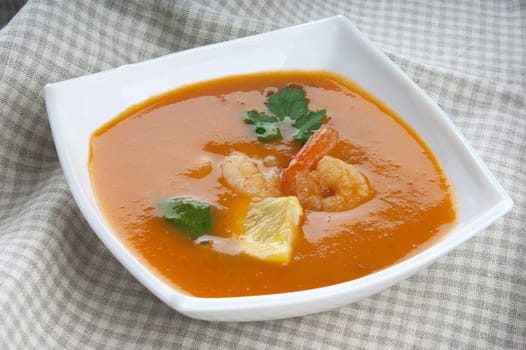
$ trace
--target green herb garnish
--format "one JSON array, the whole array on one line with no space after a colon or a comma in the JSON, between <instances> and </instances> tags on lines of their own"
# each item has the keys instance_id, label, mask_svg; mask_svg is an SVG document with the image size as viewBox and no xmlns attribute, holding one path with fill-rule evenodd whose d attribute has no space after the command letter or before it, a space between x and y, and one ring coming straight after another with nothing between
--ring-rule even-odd
<instances>
[{"instance_id":1,"label":"green herb garnish","mask_svg":"<svg viewBox=\"0 0 526 350\"><path fill-rule=\"evenodd\" d=\"M277 93L273 93L269 95L265 103L270 113L266 113L253 110L243 112L244 121L251 126L258 140L264 142L270 142L281 138L280 123L288 118L293 122L292 126L297 130L293 133L292 137L301 144L305 143L315 130L320 128L326 115L326 110L309 111L305 94L302 88L289 86L281 90Z\"/></svg>"},{"instance_id":2,"label":"green herb garnish","mask_svg":"<svg viewBox=\"0 0 526 350\"><path fill-rule=\"evenodd\" d=\"M274 113L280 120L284 120L284 118L288 117L294 120L307 114L308 110L308 106L305 97L305 93L301 88L293 87L286 87L277 93L273 93L269 95L265 104L270 112Z\"/></svg>"},{"instance_id":3,"label":"green herb garnish","mask_svg":"<svg viewBox=\"0 0 526 350\"><path fill-rule=\"evenodd\" d=\"M310 111L305 115L298 118L294 121L293 126L298 130L293 134L293 138L299 142L300 144L304 144L309 139L313 132L321 127L323 118L327 115L325 109L314 112Z\"/></svg>"},{"instance_id":4,"label":"green herb garnish","mask_svg":"<svg viewBox=\"0 0 526 350\"><path fill-rule=\"evenodd\" d=\"M270 142L281 138L281 133L275 117L268 114L260 113L256 111L252 110L243 112L243 117L245 122L251 126L259 141L266 142Z\"/></svg>"},{"instance_id":5,"label":"green herb garnish","mask_svg":"<svg viewBox=\"0 0 526 350\"><path fill-rule=\"evenodd\" d=\"M163 218L192 238L195 239L209 232L211 228L211 224L212 218L210 204L199 202L194 200L175 198L168 198L160 201L159 206L161 214Z\"/></svg>"}]
</instances>

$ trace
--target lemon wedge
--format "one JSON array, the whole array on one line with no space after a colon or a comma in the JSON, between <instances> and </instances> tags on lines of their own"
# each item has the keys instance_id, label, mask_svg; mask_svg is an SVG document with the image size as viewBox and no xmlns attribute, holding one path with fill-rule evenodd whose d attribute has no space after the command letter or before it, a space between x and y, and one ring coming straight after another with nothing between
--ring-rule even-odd
<instances>
[{"instance_id":1,"label":"lemon wedge","mask_svg":"<svg viewBox=\"0 0 526 350\"><path fill-rule=\"evenodd\" d=\"M256 202L250 204L249 209L244 222L244 233L239 238L244 248L244 252L259 259L272 262L285 263L289 263L292 253L292 245L298 234L301 221L303 217L303 210L298 200L295 196L283 197L269 198Z\"/></svg>"}]
</instances>

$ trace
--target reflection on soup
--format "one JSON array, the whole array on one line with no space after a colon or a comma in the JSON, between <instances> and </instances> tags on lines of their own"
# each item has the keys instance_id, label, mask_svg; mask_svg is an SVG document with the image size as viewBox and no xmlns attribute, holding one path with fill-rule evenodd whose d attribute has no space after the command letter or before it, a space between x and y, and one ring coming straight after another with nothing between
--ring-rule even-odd
<instances>
[{"instance_id":1,"label":"reflection on soup","mask_svg":"<svg viewBox=\"0 0 526 350\"><path fill-rule=\"evenodd\" d=\"M434 239L449 231L454 224L455 214L452 198L446 179L434 157L420 139L388 109L356 86L328 72L291 71L262 73L223 78L184 87L153 98L129 109L93 134L90 165L92 181L100 210L116 235L139 259L167 283L192 295L203 297L222 297L265 294L310 289L351 280L386 267L421 250Z\"/></svg>"}]
</instances>

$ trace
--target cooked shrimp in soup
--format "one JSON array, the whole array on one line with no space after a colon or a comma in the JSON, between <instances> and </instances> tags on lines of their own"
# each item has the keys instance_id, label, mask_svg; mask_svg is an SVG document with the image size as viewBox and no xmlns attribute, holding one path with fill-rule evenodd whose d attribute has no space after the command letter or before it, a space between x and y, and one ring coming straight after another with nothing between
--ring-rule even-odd
<instances>
[{"instance_id":1,"label":"cooked shrimp in soup","mask_svg":"<svg viewBox=\"0 0 526 350\"><path fill-rule=\"evenodd\" d=\"M222 175L227 185L235 191L239 193L247 195L251 197L262 198L273 197L281 195L279 176L276 170L272 170L269 174L264 174L259 168L257 162L244 155L228 155L221 164Z\"/></svg>"}]
</instances>

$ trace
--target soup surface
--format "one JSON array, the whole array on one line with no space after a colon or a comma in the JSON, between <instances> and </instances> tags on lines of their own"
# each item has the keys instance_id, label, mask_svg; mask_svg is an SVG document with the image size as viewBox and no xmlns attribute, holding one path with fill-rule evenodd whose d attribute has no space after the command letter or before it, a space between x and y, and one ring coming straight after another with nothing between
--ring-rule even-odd
<instances>
[{"instance_id":1,"label":"soup surface","mask_svg":"<svg viewBox=\"0 0 526 350\"><path fill-rule=\"evenodd\" d=\"M222 297L265 294L309 289L351 280L381 269L417 252L433 239L450 230L456 218L451 194L445 177L433 156L420 139L390 111L354 85L331 73L291 71L262 73L229 77L188 86L167 93L130 108L95 133L92 138L90 165L92 182L100 209L116 235L138 258L166 282L192 295L203 297ZM285 169L302 145L288 137L270 142L259 142L241 116L245 110L265 110L268 95L288 86L302 87L311 110L326 109L325 126L338 130L339 140L329 155L350 164L364 176L372 193L357 207L341 211L305 210L298 236L293 243L291 260L287 263L268 262L240 252L215 249L214 244L202 244L182 233L159 215L157 204L161 198L173 197L190 198L210 204L212 209L211 236L234 237L240 234L251 199L237 193L224 183L221 166L228 155L242 154L260 161L260 168Z\"/></svg>"}]
</instances>

